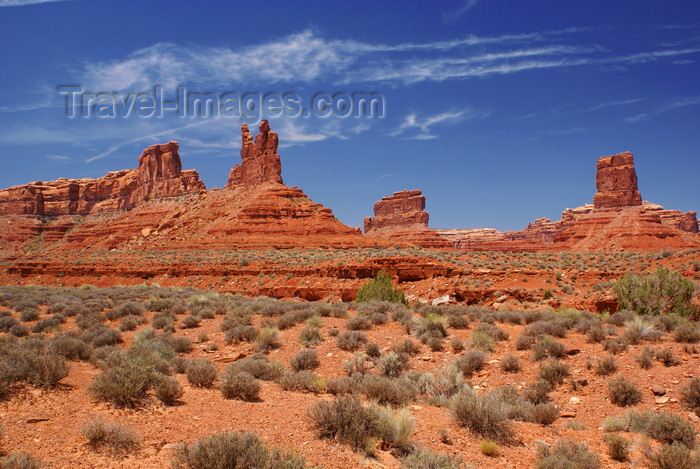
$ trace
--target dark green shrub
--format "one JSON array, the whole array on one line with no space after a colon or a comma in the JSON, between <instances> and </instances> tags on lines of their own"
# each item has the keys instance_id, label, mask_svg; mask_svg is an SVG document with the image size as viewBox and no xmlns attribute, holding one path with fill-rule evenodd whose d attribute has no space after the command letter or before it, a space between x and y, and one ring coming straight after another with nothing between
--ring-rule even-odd
<instances>
[{"instance_id":1,"label":"dark green shrub","mask_svg":"<svg viewBox=\"0 0 700 469\"><path fill-rule=\"evenodd\" d=\"M315 349L303 349L294 356L290 361L290 366L294 371L309 370L313 369L319 366L318 355Z\"/></svg>"},{"instance_id":2,"label":"dark green shrub","mask_svg":"<svg viewBox=\"0 0 700 469\"><path fill-rule=\"evenodd\" d=\"M225 373L221 382L218 387L225 399L237 399L245 401L253 401L258 399L261 386L257 379L251 374L244 372L236 372L232 373Z\"/></svg>"},{"instance_id":3,"label":"dark green shrub","mask_svg":"<svg viewBox=\"0 0 700 469\"><path fill-rule=\"evenodd\" d=\"M561 468L584 469L597 469L601 466L597 455L589 449L585 443L576 443L574 440L558 439L552 449L545 445L541 445L538 451L536 466L537 469L557 469Z\"/></svg>"},{"instance_id":4,"label":"dark green shrub","mask_svg":"<svg viewBox=\"0 0 700 469\"><path fill-rule=\"evenodd\" d=\"M87 439L89 446L96 450L101 449L107 450L116 454L124 454L138 449L141 445L141 439L133 430L127 427L124 427L114 422L107 423L101 416L95 419L87 422L81 429L81 434Z\"/></svg>"},{"instance_id":5,"label":"dark green shrub","mask_svg":"<svg viewBox=\"0 0 700 469\"><path fill-rule=\"evenodd\" d=\"M513 433L510 422L507 417L502 404L496 393L490 393L482 396L469 389L456 395L453 399L452 410L459 424L465 427L471 432L482 437L498 441L508 441L512 439Z\"/></svg>"},{"instance_id":6,"label":"dark green shrub","mask_svg":"<svg viewBox=\"0 0 700 469\"><path fill-rule=\"evenodd\" d=\"M375 300L390 302L395 303L400 303L408 306L408 303L403 293L392 285L392 279L385 271L380 270L377 274L374 280L369 281L358 290L357 296L355 302L361 302Z\"/></svg>"},{"instance_id":7,"label":"dark green shrub","mask_svg":"<svg viewBox=\"0 0 700 469\"><path fill-rule=\"evenodd\" d=\"M624 407L634 405L640 402L642 397L642 393L637 385L627 380L623 376L619 376L609 381L609 396L612 403Z\"/></svg>"},{"instance_id":8,"label":"dark green shrub","mask_svg":"<svg viewBox=\"0 0 700 469\"><path fill-rule=\"evenodd\" d=\"M200 387L208 388L212 387L217 375L217 368L215 364L204 358L197 358L190 361L187 366L186 375L189 382L195 386Z\"/></svg>"},{"instance_id":9,"label":"dark green shrub","mask_svg":"<svg viewBox=\"0 0 700 469\"><path fill-rule=\"evenodd\" d=\"M695 288L693 282L682 277L680 273L670 271L665 267L660 266L653 274L643 277L633 274L627 274L614 285L613 292L616 296L621 309L630 309L639 314L659 315L673 313L683 316L694 317L697 313L697 309L692 303L692 298Z\"/></svg>"},{"instance_id":10,"label":"dark green shrub","mask_svg":"<svg viewBox=\"0 0 700 469\"><path fill-rule=\"evenodd\" d=\"M259 440L257 435L250 433L224 432L196 441L190 445L186 445L175 453L172 463L173 469L226 469L251 468L260 469L305 469L306 465L302 457L274 448L270 448Z\"/></svg>"}]
</instances>

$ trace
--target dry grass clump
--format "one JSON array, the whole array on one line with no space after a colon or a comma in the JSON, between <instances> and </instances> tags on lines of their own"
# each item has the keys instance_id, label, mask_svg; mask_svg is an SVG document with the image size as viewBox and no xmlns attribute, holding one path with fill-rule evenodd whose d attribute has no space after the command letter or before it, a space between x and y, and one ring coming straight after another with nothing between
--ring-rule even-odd
<instances>
[{"instance_id":1,"label":"dry grass clump","mask_svg":"<svg viewBox=\"0 0 700 469\"><path fill-rule=\"evenodd\" d=\"M284 367L277 361L272 361L266 356L262 354L255 354L241 360L233 362L227 366L226 373L243 372L251 374L257 379L265 381L272 381L278 379L284 371Z\"/></svg>"},{"instance_id":2,"label":"dry grass clump","mask_svg":"<svg viewBox=\"0 0 700 469\"><path fill-rule=\"evenodd\" d=\"M610 458L616 461L623 462L629 460L629 449L631 444L629 440L615 433L603 435L603 438L608 448L608 454Z\"/></svg>"},{"instance_id":3,"label":"dry grass clump","mask_svg":"<svg viewBox=\"0 0 700 469\"><path fill-rule=\"evenodd\" d=\"M326 389L326 384L324 380L312 372L307 370L300 371L289 371L284 373L277 381L281 388L286 391L308 391L316 394L324 392Z\"/></svg>"},{"instance_id":4,"label":"dry grass clump","mask_svg":"<svg viewBox=\"0 0 700 469\"><path fill-rule=\"evenodd\" d=\"M258 400L261 387L257 379L249 373L243 372L229 372L225 373L219 386L219 390L225 399L237 399L245 401L253 401Z\"/></svg>"},{"instance_id":5,"label":"dry grass clump","mask_svg":"<svg viewBox=\"0 0 700 469\"><path fill-rule=\"evenodd\" d=\"M41 469L43 466L41 462L29 453L14 453L4 458L0 459L0 469Z\"/></svg>"},{"instance_id":6,"label":"dry grass clump","mask_svg":"<svg viewBox=\"0 0 700 469\"><path fill-rule=\"evenodd\" d=\"M294 371L309 370L313 369L319 366L318 354L316 350L312 349L303 349L294 356L290 361L290 366Z\"/></svg>"},{"instance_id":7,"label":"dry grass clump","mask_svg":"<svg viewBox=\"0 0 700 469\"><path fill-rule=\"evenodd\" d=\"M551 359L548 363L541 365L538 374L538 380L544 381L548 383L553 387L563 383L566 378L570 375L570 368L568 364L555 359Z\"/></svg>"},{"instance_id":8,"label":"dry grass clump","mask_svg":"<svg viewBox=\"0 0 700 469\"><path fill-rule=\"evenodd\" d=\"M115 454L124 454L138 449L141 445L141 439L132 429L122 426L115 422L106 422L101 416L87 422L81 428L81 433L87 440L89 445L96 450L107 450Z\"/></svg>"},{"instance_id":9,"label":"dry grass clump","mask_svg":"<svg viewBox=\"0 0 700 469\"><path fill-rule=\"evenodd\" d=\"M480 350L471 350L456 358L454 361L458 369L466 377L470 377L475 373L483 369L485 365L485 354Z\"/></svg>"},{"instance_id":10,"label":"dry grass clump","mask_svg":"<svg viewBox=\"0 0 700 469\"><path fill-rule=\"evenodd\" d=\"M204 358L197 358L190 361L186 369L186 375L189 383L197 387L210 388L212 387L217 377L217 368L214 363Z\"/></svg>"},{"instance_id":11,"label":"dry grass clump","mask_svg":"<svg viewBox=\"0 0 700 469\"><path fill-rule=\"evenodd\" d=\"M509 442L513 437L513 430L504 410L503 406L496 393L490 393L482 396L469 388L453 397L452 410L459 424L465 427L471 432L482 437L502 442Z\"/></svg>"},{"instance_id":12,"label":"dry grass clump","mask_svg":"<svg viewBox=\"0 0 700 469\"><path fill-rule=\"evenodd\" d=\"M501 370L505 372L516 372L520 371L521 367L519 358L511 354L508 354L501 360L500 365Z\"/></svg>"},{"instance_id":13,"label":"dry grass clump","mask_svg":"<svg viewBox=\"0 0 700 469\"><path fill-rule=\"evenodd\" d=\"M596 368L596 372L598 375L605 376L609 375L613 373L617 370L617 366L615 358L613 355L608 354L603 359L599 360Z\"/></svg>"},{"instance_id":14,"label":"dry grass clump","mask_svg":"<svg viewBox=\"0 0 700 469\"><path fill-rule=\"evenodd\" d=\"M634 405L640 402L642 397L641 391L637 385L629 381L624 376L619 376L609 381L609 396L612 403L624 407Z\"/></svg>"},{"instance_id":15,"label":"dry grass clump","mask_svg":"<svg viewBox=\"0 0 700 469\"><path fill-rule=\"evenodd\" d=\"M368 342L366 335L360 331L344 331L338 335L337 340L338 347L342 350L349 351L354 351L359 349Z\"/></svg>"},{"instance_id":16,"label":"dry grass clump","mask_svg":"<svg viewBox=\"0 0 700 469\"><path fill-rule=\"evenodd\" d=\"M690 408L694 409L696 414L700 415L700 377L694 377L683 389L683 398L684 400Z\"/></svg>"},{"instance_id":17,"label":"dry grass clump","mask_svg":"<svg viewBox=\"0 0 700 469\"><path fill-rule=\"evenodd\" d=\"M459 457L439 452L435 452L423 448L415 450L405 457L400 459L399 462L401 469L459 469L463 467Z\"/></svg>"},{"instance_id":18,"label":"dry grass clump","mask_svg":"<svg viewBox=\"0 0 700 469\"><path fill-rule=\"evenodd\" d=\"M575 441L566 439L560 439L555 442L553 448L543 444L538 448L538 452L536 465L536 469L552 469L565 468L588 469L597 469L601 466L597 455L589 449L585 443L576 443Z\"/></svg>"}]
</instances>

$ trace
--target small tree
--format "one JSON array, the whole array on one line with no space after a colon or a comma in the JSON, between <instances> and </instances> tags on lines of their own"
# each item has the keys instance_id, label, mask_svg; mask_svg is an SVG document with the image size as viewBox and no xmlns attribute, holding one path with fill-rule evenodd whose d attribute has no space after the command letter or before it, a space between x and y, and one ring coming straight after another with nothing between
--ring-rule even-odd
<instances>
[{"instance_id":1,"label":"small tree","mask_svg":"<svg viewBox=\"0 0 700 469\"><path fill-rule=\"evenodd\" d=\"M392 279L384 270L380 270L377 274L375 279L368 282L359 289L355 302L373 301L371 300L385 301L403 304L407 306L408 303L403 293L392 285Z\"/></svg>"},{"instance_id":2,"label":"small tree","mask_svg":"<svg viewBox=\"0 0 700 469\"><path fill-rule=\"evenodd\" d=\"M655 272L645 277L628 273L614 285L613 292L617 297L620 309L629 309L641 314L658 315L672 313L693 317L697 316L697 309L692 303L692 298L695 288L692 282L682 277L680 273L670 271L664 267L659 267Z\"/></svg>"}]
</instances>

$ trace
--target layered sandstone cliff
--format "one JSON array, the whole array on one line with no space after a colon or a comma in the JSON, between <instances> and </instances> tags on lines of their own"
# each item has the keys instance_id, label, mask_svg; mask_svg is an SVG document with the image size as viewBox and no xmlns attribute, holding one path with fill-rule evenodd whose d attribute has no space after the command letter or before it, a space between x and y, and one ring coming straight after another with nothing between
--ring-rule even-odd
<instances>
[{"instance_id":1,"label":"layered sandstone cliff","mask_svg":"<svg viewBox=\"0 0 700 469\"><path fill-rule=\"evenodd\" d=\"M425 208L425 197L420 190L404 190L395 193L391 196L386 196L374 204L374 217L365 217L364 222L364 228L366 236L394 239L429 248L446 248L451 247L450 243L428 227L429 215Z\"/></svg>"},{"instance_id":2,"label":"layered sandstone cliff","mask_svg":"<svg viewBox=\"0 0 700 469\"><path fill-rule=\"evenodd\" d=\"M437 232L459 249L466 250L526 251L559 250L586 251L605 250L659 250L664 248L685 249L700 248L696 212L682 212L675 210L665 210L662 206L642 201L638 188L633 154L627 152L598 158L596 172L596 192L593 203L564 211L560 220L553 222L545 218L538 219L523 230L500 232L493 230L441 230Z\"/></svg>"},{"instance_id":3,"label":"layered sandstone cliff","mask_svg":"<svg viewBox=\"0 0 700 469\"><path fill-rule=\"evenodd\" d=\"M207 190L194 169L183 171L177 142L170 142L166 144L149 146L138 159L140 165L136 169L111 172L103 177L95 179L60 179L48 182L36 182L3 190L0 190L0 215L31 215L53 217L64 215L85 215L108 211L129 210L146 200L164 197L173 197L188 193Z\"/></svg>"}]
</instances>

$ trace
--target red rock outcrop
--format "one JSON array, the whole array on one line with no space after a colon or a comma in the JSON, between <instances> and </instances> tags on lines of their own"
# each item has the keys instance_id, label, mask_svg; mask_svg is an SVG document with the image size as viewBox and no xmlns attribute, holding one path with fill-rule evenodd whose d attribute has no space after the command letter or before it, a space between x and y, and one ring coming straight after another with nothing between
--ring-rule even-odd
<instances>
[{"instance_id":1,"label":"red rock outcrop","mask_svg":"<svg viewBox=\"0 0 700 469\"><path fill-rule=\"evenodd\" d=\"M170 142L166 144L148 147L138 159L140 165L136 169L111 172L103 177L95 179L67 179L63 178L49 182L36 182L21 186L16 186L0 191L0 215L30 215L54 217L65 215L86 215L100 212L132 209L141 202L154 198L178 196L186 193L202 191L206 189L196 170L183 171L177 142Z\"/></svg>"},{"instance_id":2,"label":"red rock outcrop","mask_svg":"<svg viewBox=\"0 0 700 469\"><path fill-rule=\"evenodd\" d=\"M642 201L640 193L638 189L636 172L634 165L634 156L628 152L599 158L597 162L596 181L597 192L594 197L594 206L598 208L642 205Z\"/></svg>"},{"instance_id":3,"label":"red rock outcrop","mask_svg":"<svg viewBox=\"0 0 700 469\"><path fill-rule=\"evenodd\" d=\"M280 157L277 153L278 139L277 133L271 132L268 120L263 120L259 126L260 133L256 136L254 141L247 124L243 123L241 128L242 136L242 144L240 152L242 163L231 169L226 187L230 189L235 187L257 185L265 183L277 183L282 184Z\"/></svg>"},{"instance_id":4,"label":"red rock outcrop","mask_svg":"<svg viewBox=\"0 0 700 469\"><path fill-rule=\"evenodd\" d=\"M560 220L553 222L545 218L537 219L522 231L449 230L438 232L459 249L474 251L563 251L631 250L692 249L700 248L696 212L682 212L675 210L665 210L659 205L643 202L638 190L633 155L627 152L598 159L596 177L597 192L594 197L594 204L565 210Z\"/></svg>"},{"instance_id":5,"label":"red rock outcrop","mask_svg":"<svg viewBox=\"0 0 700 469\"><path fill-rule=\"evenodd\" d=\"M399 240L431 248L450 248L451 244L428 227L429 214L425 210L425 197L420 190L404 191L395 192L392 196L386 196L374 204L374 217L365 217L364 222L365 235L372 237L381 237Z\"/></svg>"}]
</instances>

